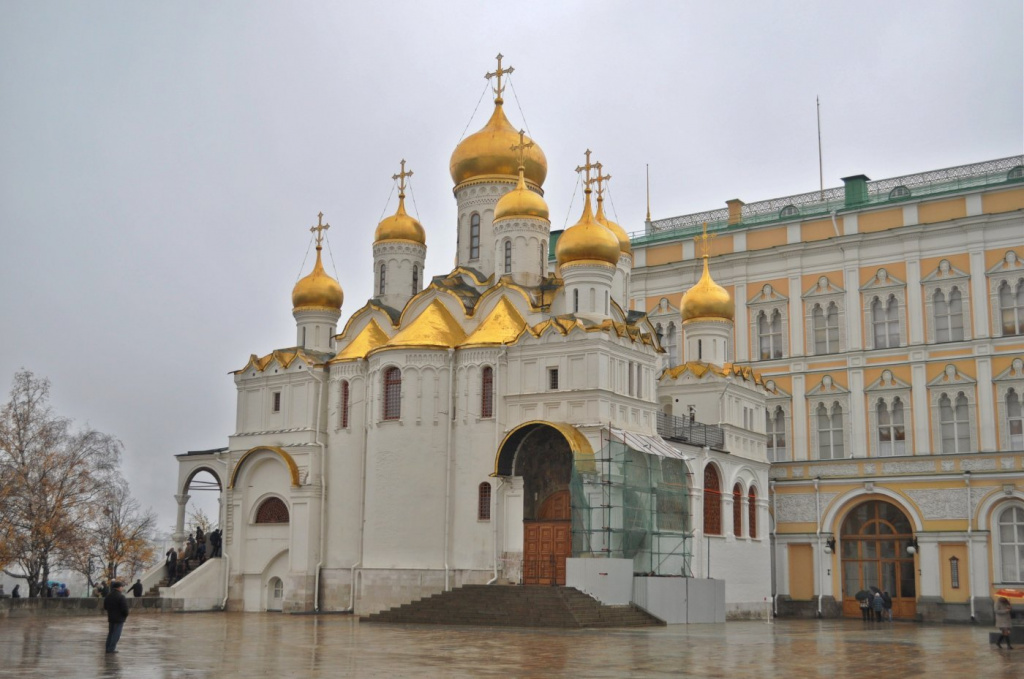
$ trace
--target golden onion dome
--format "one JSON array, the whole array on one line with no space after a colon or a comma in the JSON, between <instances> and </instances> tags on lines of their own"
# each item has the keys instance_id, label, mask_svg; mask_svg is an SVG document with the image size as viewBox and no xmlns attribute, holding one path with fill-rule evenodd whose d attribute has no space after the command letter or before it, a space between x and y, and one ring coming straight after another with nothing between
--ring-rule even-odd
<instances>
[{"instance_id":1,"label":"golden onion dome","mask_svg":"<svg viewBox=\"0 0 1024 679\"><path fill-rule=\"evenodd\" d=\"M292 294L293 310L340 310L343 302L344 296L341 286L336 280L327 274L323 267L321 259L321 245L316 248L316 261L312 272L298 281L294 287Z\"/></svg>"},{"instance_id":2,"label":"golden onion dome","mask_svg":"<svg viewBox=\"0 0 1024 679\"><path fill-rule=\"evenodd\" d=\"M597 213L595 219L611 231L616 237L618 241L621 253L632 255L631 243L627 233L619 224L606 217L603 208L603 198L599 195L597 203L598 203Z\"/></svg>"},{"instance_id":3,"label":"golden onion dome","mask_svg":"<svg viewBox=\"0 0 1024 679\"><path fill-rule=\"evenodd\" d=\"M491 117L482 129L466 138L453 151L450 162L450 174L456 185L476 177L488 175L502 175L515 176L520 164L517 153L511 148L520 142L519 133L510 124L503 111L503 100L499 97L495 102L495 108ZM524 153L525 179L540 187L548 174L546 156L537 144L533 143Z\"/></svg>"},{"instance_id":4,"label":"golden onion dome","mask_svg":"<svg viewBox=\"0 0 1024 679\"><path fill-rule=\"evenodd\" d=\"M693 319L720 319L733 320L735 313L735 304L729 292L715 282L710 275L707 254L703 258L703 272L700 280L684 294L680 307L682 320L687 321Z\"/></svg>"},{"instance_id":5,"label":"golden onion dome","mask_svg":"<svg viewBox=\"0 0 1024 679\"><path fill-rule=\"evenodd\" d=\"M556 243L556 259L559 266L572 262L591 261L615 266L619 260L620 250L618 239L608 228L596 221L592 212L590 196L591 191L588 187L585 192L585 200L583 214L579 222L565 230Z\"/></svg>"},{"instance_id":6,"label":"golden onion dome","mask_svg":"<svg viewBox=\"0 0 1024 679\"><path fill-rule=\"evenodd\" d=\"M548 220L549 216L548 206L542 196L527 187L524 178L525 170L524 166L519 166L519 178L516 188L502 196L496 204L494 215L494 221L506 218L523 217L530 217Z\"/></svg>"},{"instance_id":7,"label":"golden onion dome","mask_svg":"<svg viewBox=\"0 0 1024 679\"><path fill-rule=\"evenodd\" d=\"M405 193L400 191L398 207L395 214L386 218L379 223L375 232L375 242L398 240L410 241L425 245L425 231L421 224L406 212L404 204Z\"/></svg>"}]
</instances>

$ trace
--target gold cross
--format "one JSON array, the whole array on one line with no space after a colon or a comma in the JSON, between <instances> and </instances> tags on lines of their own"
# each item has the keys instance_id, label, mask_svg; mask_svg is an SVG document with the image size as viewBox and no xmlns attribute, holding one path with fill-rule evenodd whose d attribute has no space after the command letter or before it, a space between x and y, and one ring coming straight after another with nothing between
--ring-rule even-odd
<instances>
[{"instance_id":1,"label":"gold cross","mask_svg":"<svg viewBox=\"0 0 1024 679\"><path fill-rule=\"evenodd\" d=\"M406 186L405 181L405 177L410 177L414 174L411 170L407 172L405 169L406 159L400 160L401 168L400 173L393 175L391 178L399 180L399 184L400 194L404 195L404 191Z\"/></svg>"},{"instance_id":2,"label":"gold cross","mask_svg":"<svg viewBox=\"0 0 1024 679\"><path fill-rule=\"evenodd\" d=\"M596 168L599 166L590 162L591 150L587 149L585 152L586 160L585 164L576 168L577 173L585 172L585 180L586 190L590 191L589 187L592 182L590 173L592 169Z\"/></svg>"},{"instance_id":3,"label":"gold cross","mask_svg":"<svg viewBox=\"0 0 1024 679\"><path fill-rule=\"evenodd\" d=\"M604 188L603 183L611 179L612 175L603 175L603 166L601 162L596 163L597 175L593 180L597 185L597 190L598 200L602 200L603 192Z\"/></svg>"},{"instance_id":4,"label":"gold cross","mask_svg":"<svg viewBox=\"0 0 1024 679\"><path fill-rule=\"evenodd\" d=\"M310 232L316 232L316 247L320 249L323 238L323 232L330 228L330 225L322 222L323 213L321 211L318 215L318 224L310 228Z\"/></svg>"},{"instance_id":5,"label":"gold cross","mask_svg":"<svg viewBox=\"0 0 1024 679\"><path fill-rule=\"evenodd\" d=\"M517 152L518 164L521 168L524 164L525 153L527 149L531 148L535 145L533 141L527 142L525 140L525 131L521 129L518 131L519 137L519 144L511 146L510 149Z\"/></svg>"},{"instance_id":6,"label":"gold cross","mask_svg":"<svg viewBox=\"0 0 1024 679\"><path fill-rule=\"evenodd\" d=\"M700 246L702 257L709 257L711 249L711 241L715 236L715 234L708 235L707 230L707 223L704 221L703 228L703 232L701 236L695 236L694 239L698 246Z\"/></svg>"},{"instance_id":7,"label":"gold cross","mask_svg":"<svg viewBox=\"0 0 1024 679\"><path fill-rule=\"evenodd\" d=\"M485 78L489 80L493 77L497 77L497 85L493 90L495 94L495 102L499 103L503 101L502 96L504 89L502 85L502 75L514 73L514 67L508 67L507 69L503 69L501 65L503 55L499 53L496 58L498 63L497 71L485 74Z\"/></svg>"}]
</instances>

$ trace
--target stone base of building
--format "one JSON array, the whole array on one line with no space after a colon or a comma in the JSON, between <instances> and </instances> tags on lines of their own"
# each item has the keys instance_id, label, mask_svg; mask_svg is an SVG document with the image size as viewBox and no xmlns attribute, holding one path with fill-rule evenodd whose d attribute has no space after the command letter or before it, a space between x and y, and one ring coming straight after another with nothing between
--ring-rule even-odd
<instances>
[{"instance_id":1,"label":"stone base of building","mask_svg":"<svg viewBox=\"0 0 1024 679\"><path fill-rule=\"evenodd\" d=\"M778 617L813 618L819 617L818 599L804 600L794 600L787 596L783 595L778 597L776 604ZM833 596L823 596L821 600L821 618L837 618L842 617L842 605Z\"/></svg>"},{"instance_id":2,"label":"stone base of building","mask_svg":"<svg viewBox=\"0 0 1024 679\"><path fill-rule=\"evenodd\" d=\"M917 617L919 621L933 623L968 624L974 623L986 626L994 625L994 614L993 603L990 598L974 598L975 617L972 621L970 602L946 602L940 597L920 597L917 603Z\"/></svg>"}]
</instances>

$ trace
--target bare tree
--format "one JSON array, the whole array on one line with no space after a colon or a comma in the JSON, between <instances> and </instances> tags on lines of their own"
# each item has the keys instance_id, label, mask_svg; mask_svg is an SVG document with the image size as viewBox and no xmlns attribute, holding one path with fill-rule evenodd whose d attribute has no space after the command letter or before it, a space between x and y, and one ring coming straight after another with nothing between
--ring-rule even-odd
<instances>
[{"instance_id":1,"label":"bare tree","mask_svg":"<svg viewBox=\"0 0 1024 679\"><path fill-rule=\"evenodd\" d=\"M189 512L186 524L186 531L190 534L195 534L195 528L201 528L204 535L208 535L215 527L212 521L201 507Z\"/></svg>"},{"instance_id":2,"label":"bare tree","mask_svg":"<svg viewBox=\"0 0 1024 679\"><path fill-rule=\"evenodd\" d=\"M74 431L70 420L54 414L49 404L49 380L36 378L32 372L23 369L15 375L9 401L0 408L0 531L0 558L5 574L27 581L30 596L37 596L43 584L47 582L52 568L66 560L67 555L88 549L90 524L95 519L99 501L112 479L120 459L122 444L115 438L88 428Z\"/></svg>"}]
</instances>

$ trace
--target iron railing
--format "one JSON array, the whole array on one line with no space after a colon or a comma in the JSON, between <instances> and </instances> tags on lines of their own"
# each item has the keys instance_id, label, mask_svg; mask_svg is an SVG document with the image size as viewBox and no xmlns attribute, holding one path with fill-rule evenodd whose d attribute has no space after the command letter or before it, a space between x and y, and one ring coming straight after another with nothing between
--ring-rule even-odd
<instances>
[{"instance_id":1,"label":"iron railing","mask_svg":"<svg viewBox=\"0 0 1024 679\"><path fill-rule=\"evenodd\" d=\"M688 418L658 412L657 423L657 433L664 438L678 441L701 447L705 446L720 450L724 450L725 437L723 429L717 426L704 424Z\"/></svg>"}]
</instances>

